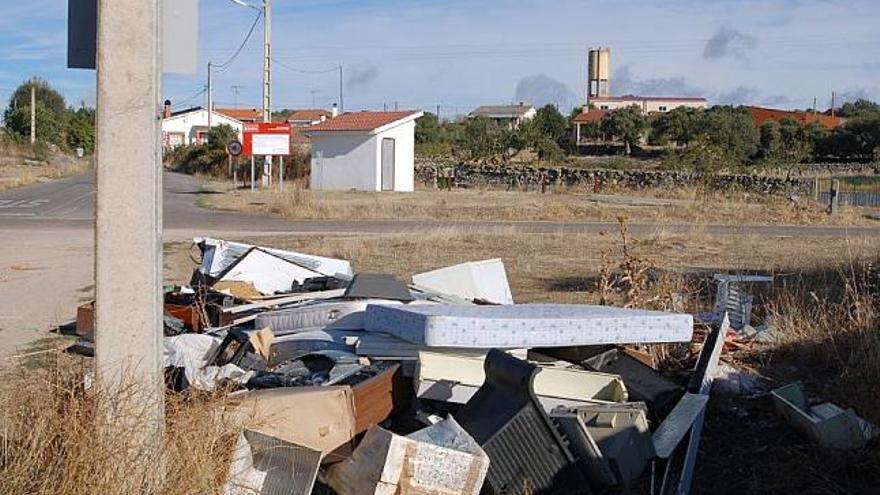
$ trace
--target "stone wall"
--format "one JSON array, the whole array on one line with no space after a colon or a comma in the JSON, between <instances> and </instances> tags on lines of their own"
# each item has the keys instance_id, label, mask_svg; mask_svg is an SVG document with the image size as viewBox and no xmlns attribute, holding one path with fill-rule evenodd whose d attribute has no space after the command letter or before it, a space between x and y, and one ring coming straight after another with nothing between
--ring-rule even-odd
<instances>
[{"instance_id":1,"label":"stone wall","mask_svg":"<svg viewBox=\"0 0 880 495\"><path fill-rule=\"evenodd\" d=\"M707 186L713 189L746 191L755 193L791 196L807 196L813 194L814 180L810 178L784 178L753 175L707 175L689 172L589 169L560 167L546 168L498 165L483 165L425 160L416 162L416 180L430 186L435 183L435 178L453 172L458 187L519 188L539 187L544 176L548 185L592 188L598 185L600 189L633 189L694 187Z\"/></svg>"}]
</instances>

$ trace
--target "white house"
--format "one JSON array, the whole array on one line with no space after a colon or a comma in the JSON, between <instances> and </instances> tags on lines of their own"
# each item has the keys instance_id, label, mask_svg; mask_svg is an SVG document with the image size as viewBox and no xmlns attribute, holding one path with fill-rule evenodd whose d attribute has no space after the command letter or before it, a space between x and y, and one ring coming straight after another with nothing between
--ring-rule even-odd
<instances>
[{"instance_id":1,"label":"white house","mask_svg":"<svg viewBox=\"0 0 880 495\"><path fill-rule=\"evenodd\" d=\"M312 138L312 155L310 188L316 190L414 191L415 135L416 120L424 114L419 111L396 111L392 112L350 112L307 128L303 132Z\"/></svg>"},{"instance_id":2,"label":"white house","mask_svg":"<svg viewBox=\"0 0 880 495\"><path fill-rule=\"evenodd\" d=\"M707 106L707 99L699 97L664 97L629 95L622 96L594 96L589 98L589 103L593 104L598 110L612 110L632 106L636 106L646 113L662 113L667 112L679 107L686 107L700 109L705 109Z\"/></svg>"},{"instance_id":3,"label":"white house","mask_svg":"<svg viewBox=\"0 0 880 495\"><path fill-rule=\"evenodd\" d=\"M481 106L477 108L468 115L469 118L484 117L496 122L498 125L512 129L516 128L524 122L533 118L537 115L537 111L533 106L520 103L516 105L486 106Z\"/></svg>"},{"instance_id":4,"label":"white house","mask_svg":"<svg viewBox=\"0 0 880 495\"><path fill-rule=\"evenodd\" d=\"M166 104L162 125L163 146L168 149L183 145L200 144L206 141L208 129L208 111L200 107L193 108L177 112L171 112L170 104ZM212 114L211 126L226 124L233 128L241 140L243 131L243 123L215 111Z\"/></svg>"}]
</instances>

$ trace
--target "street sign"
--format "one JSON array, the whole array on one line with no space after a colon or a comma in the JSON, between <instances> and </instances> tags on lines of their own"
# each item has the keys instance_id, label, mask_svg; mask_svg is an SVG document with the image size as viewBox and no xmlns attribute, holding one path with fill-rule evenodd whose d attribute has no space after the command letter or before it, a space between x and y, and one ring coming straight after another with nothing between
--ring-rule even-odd
<instances>
[{"instance_id":1,"label":"street sign","mask_svg":"<svg viewBox=\"0 0 880 495\"><path fill-rule=\"evenodd\" d=\"M197 70L198 36L198 0L163 0L163 41L162 60L164 73L194 74ZM68 68L81 69L95 69L97 41L97 8L98 0L68 0Z\"/></svg>"},{"instance_id":2,"label":"street sign","mask_svg":"<svg viewBox=\"0 0 880 495\"><path fill-rule=\"evenodd\" d=\"M241 156L243 149L242 143L238 141L233 141L227 144L227 152L232 156Z\"/></svg>"},{"instance_id":3,"label":"street sign","mask_svg":"<svg viewBox=\"0 0 880 495\"><path fill-rule=\"evenodd\" d=\"M249 123L244 125L243 154L251 156L263 155L272 156L286 156L290 155L290 145L291 125L286 123Z\"/></svg>"}]
</instances>

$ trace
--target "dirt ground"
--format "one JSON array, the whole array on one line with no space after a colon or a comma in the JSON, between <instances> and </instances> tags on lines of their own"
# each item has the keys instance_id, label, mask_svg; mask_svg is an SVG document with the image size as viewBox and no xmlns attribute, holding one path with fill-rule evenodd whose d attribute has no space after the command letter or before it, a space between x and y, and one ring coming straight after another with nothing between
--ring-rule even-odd
<instances>
[{"instance_id":1,"label":"dirt ground","mask_svg":"<svg viewBox=\"0 0 880 495\"><path fill-rule=\"evenodd\" d=\"M612 191L599 194L575 189L559 188L545 195L535 191L507 191L474 189L445 191L419 189L413 193L320 192L304 189L301 183L289 183L284 192L268 190L252 192L248 190L233 192L231 184L224 182L210 182L200 200L200 205L213 208L264 214L293 219L381 219L613 221L622 215L634 223L753 224L824 225L873 225L877 222L867 217L875 210L866 208L846 207L837 217L825 214L825 207L809 198L789 198L741 193L708 193L696 189L627 191Z\"/></svg>"}]
</instances>

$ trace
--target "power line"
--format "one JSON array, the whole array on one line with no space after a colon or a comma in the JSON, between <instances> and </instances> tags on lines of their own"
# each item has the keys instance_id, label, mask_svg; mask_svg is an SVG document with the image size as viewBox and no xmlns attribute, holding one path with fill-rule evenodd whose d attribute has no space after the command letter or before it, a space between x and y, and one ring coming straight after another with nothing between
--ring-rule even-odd
<instances>
[{"instance_id":1,"label":"power line","mask_svg":"<svg viewBox=\"0 0 880 495\"><path fill-rule=\"evenodd\" d=\"M184 105L198 98L203 95L207 92L207 88L202 88L200 91L185 99L178 102L172 102L175 106L182 105Z\"/></svg>"},{"instance_id":2,"label":"power line","mask_svg":"<svg viewBox=\"0 0 880 495\"><path fill-rule=\"evenodd\" d=\"M215 65L214 72L225 72L241 53L253 34L258 23L263 14L262 10L259 10L252 24L243 41L233 55L224 63Z\"/></svg>"},{"instance_id":3,"label":"power line","mask_svg":"<svg viewBox=\"0 0 880 495\"><path fill-rule=\"evenodd\" d=\"M341 68L338 66L331 68L319 70L310 70L300 69L287 64L276 59L272 57L272 61L284 68L291 71L303 74L316 75L325 74L333 72L338 72Z\"/></svg>"}]
</instances>

